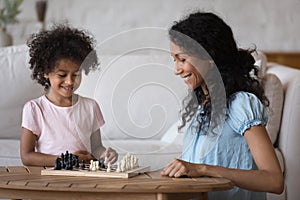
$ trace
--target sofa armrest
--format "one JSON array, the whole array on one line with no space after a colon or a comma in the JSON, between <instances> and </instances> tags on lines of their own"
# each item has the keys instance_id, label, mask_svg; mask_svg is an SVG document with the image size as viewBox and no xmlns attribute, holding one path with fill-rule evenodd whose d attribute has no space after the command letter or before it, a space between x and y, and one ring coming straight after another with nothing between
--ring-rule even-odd
<instances>
[{"instance_id":1,"label":"sofa armrest","mask_svg":"<svg viewBox=\"0 0 300 200\"><path fill-rule=\"evenodd\" d=\"M275 63L268 63L267 68L267 73L271 73L275 74L279 78L282 83L284 90L284 101L281 125L278 141L278 147L282 153L284 158L285 166L285 180L287 196L287 199L298 199L300 195L299 185L300 185L300 172L299 168L300 164L300 156L299 158L300 146L299 144L300 140L300 136L299 132L300 128L300 92L300 70L291 68Z\"/></svg>"}]
</instances>

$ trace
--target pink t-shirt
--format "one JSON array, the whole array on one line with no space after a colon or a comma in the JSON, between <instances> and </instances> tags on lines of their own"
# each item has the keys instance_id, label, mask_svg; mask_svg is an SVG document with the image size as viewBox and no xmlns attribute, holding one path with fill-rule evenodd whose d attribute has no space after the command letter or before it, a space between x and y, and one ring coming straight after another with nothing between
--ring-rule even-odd
<instances>
[{"instance_id":1,"label":"pink t-shirt","mask_svg":"<svg viewBox=\"0 0 300 200\"><path fill-rule=\"evenodd\" d=\"M36 151L47 154L58 155L67 151L67 150L72 153L79 150L83 150L91 152L90 135L97 130L105 123L99 106L95 100L89 98L78 96L78 100L72 107L60 107L55 105L47 99L45 95L44 95L36 99L31 100L24 105L22 119L22 127L27 129L33 132L33 134L37 135Z\"/></svg>"}]
</instances>

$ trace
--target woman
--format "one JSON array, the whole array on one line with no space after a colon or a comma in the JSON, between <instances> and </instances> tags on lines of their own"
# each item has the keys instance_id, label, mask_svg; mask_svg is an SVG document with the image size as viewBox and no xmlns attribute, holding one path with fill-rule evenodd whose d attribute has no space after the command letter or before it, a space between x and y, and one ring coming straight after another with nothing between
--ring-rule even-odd
<instances>
[{"instance_id":1,"label":"woman","mask_svg":"<svg viewBox=\"0 0 300 200\"><path fill-rule=\"evenodd\" d=\"M270 192L280 194L283 190L283 177L280 166L265 127L267 120L267 112L265 107L268 106L268 101L264 94L263 88L257 78L257 70L254 64L254 59L251 55L253 50L238 49L231 29L222 19L212 13L195 12L191 14L186 18L174 24L169 31L170 41L170 50L176 64L175 74L182 77L192 92L183 111L181 128L189 124L184 138L182 159L174 159L162 170L161 175L173 177L187 176L192 177L206 176L227 178L235 184L233 190L209 193L209 199L252 199L258 200L267 198L265 192Z\"/></svg>"}]
</instances>

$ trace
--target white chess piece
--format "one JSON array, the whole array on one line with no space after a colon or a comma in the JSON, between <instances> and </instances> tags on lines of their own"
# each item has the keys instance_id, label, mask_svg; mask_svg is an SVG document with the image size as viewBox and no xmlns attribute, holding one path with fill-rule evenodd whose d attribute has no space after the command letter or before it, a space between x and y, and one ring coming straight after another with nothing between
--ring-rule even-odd
<instances>
[{"instance_id":1,"label":"white chess piece","mask_svg":"<svg viewBox=\"0 0 300 200\"><path fill-rule=\"evenodd\" d=\"M91 170L94 171L98 170L97 169L96 166L96 162L92 161L92 166Z\"/></svg>"},{"instance_id":2,"label":"white chess piece","mask_svg":"<svg viewBox=\"0 0 300 200\"><path fill-rule=\"evenodd\" d=\"M121 173L122 172L126 171L125 167L127 166L125 166L126 164L126 163L124 159L124 157L121 161L120 165L121 169Z\"/></svg>"},{"instance_id":3,"label":"white chess piece","mask_svg":"<svg viewBox=\"0 0 300 200\"><path fill-rule=\"evenodd\" d=\"M107 168L106 172L111 172L111 164L109 163L107 164Z\"/></svg>"},{"instance_id":4,"label":"white chess piece","mask_svg":"<svg viewBox=\"0 0 300 200\"><path fill-rule=\"evenodd\" d=\"M99 162L100 161L95 161L95 165L97 171L98 170L100 169Z\"/></svg>"},{"instance_id":5,"label":"white chess piece","mask_svg":"<svg viewBox=\"0 0 300 200\"><path fill-rule=\"evenodd\" d=\"M92 170L93 166L93 162L95 161L91 160L90 159L90 164L89 169Z\"/></svg>"},{"instance_id":6,"label":"white chess piece","mask_svg":"<svg viewBox=\"0 0 300 200\"><path fill-rule=\"evenodd\" d=\"M117 173L121 172L121 170L120 163L117 163L117 167L116 172L119 172Z\"/></svg>"}]
</instances>

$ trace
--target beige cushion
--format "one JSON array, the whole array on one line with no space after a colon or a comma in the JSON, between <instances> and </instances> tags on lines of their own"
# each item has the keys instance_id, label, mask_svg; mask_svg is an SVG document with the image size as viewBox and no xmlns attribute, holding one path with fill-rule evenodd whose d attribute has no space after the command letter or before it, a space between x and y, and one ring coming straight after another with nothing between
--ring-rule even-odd
<instances>
[{"instance_id":1,"label":"beige cushion","mask_svg":"<svg viewBox=\"0 0 300 200\"><path fill-rule=\"evenodd\" d=\"M265 74L263 78L263 83L266 95L269 100L270 104L268 109L268 113L269 119L266 127L273 145L274 144L278 136L281 122L282 111L284 98L284 94L283 87L281 82L276 75L272 74Z\"/></svg>"}]
</instances>

